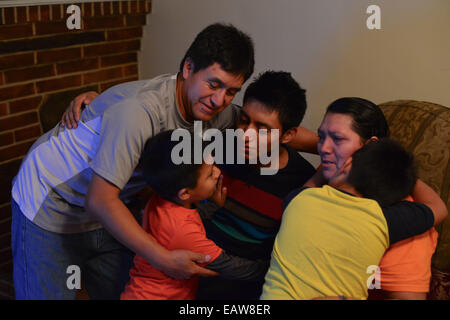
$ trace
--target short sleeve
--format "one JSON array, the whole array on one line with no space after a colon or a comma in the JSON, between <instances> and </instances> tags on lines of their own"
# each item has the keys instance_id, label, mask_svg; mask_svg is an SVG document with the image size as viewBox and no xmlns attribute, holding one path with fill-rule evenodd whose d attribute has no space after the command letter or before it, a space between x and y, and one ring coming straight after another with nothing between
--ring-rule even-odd
<instances>
[{"instance_id":1,"label":"short sleeve","mask_svg":"<svg viewBox=\"0 0 450 320\"><path fill-rule=\"evenodd\" d=\"M146 141L158 131L158 122L148 109L143 106L139 101L133 98L122 100L109 107L102 115L102 122L99 142L95 157L90 161L90 166L94 172L121 189L126 185L138 163Z\"/></svg>"},{"instance_id":2,"label":"short sleeve","mask_svg":"<svg viewBox=\"0 0 450 320\"><path fill-rule=\"evenodd\" d=\"M423 233L433 227L434 223L434 217L433 213L429 207L421 203L408 201L402 201L388 207L382 207L383 213L386 219L388 227L390 242L391 245L397 242Z\"/></svg>"},{"instance_id":3,"label":"short sleeve","mask_svg":"<svg viewBox=\"0 0 450 320\"><path fill-rule=\"evenodd\" d=\"M201 221L198 222L193 222L184 224L176 233L176 235L170 243L170 250L178 249L182 249L191 251L197 253L208 255L211 257L210 261L207 263L201 264L201 266L205 266L210 262L214 260L222 253L222 249L218 246L211 240L206 237L206 232Z\"/></svg>"}]
</instances>

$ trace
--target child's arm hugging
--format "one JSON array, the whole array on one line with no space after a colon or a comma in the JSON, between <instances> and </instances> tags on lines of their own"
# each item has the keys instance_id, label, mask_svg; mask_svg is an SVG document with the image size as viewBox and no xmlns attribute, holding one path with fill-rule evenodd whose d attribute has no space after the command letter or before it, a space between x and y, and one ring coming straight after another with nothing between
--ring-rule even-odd
<instances>
[{"instance_id":1,"label":"child's arm hugging","mask_svg":"<svg viewBox=\"0 0 450 320\"><path fill-rule=\"evenodd\" d=\"M215 271L219 273L221 277L231 280L262 280L266 273L269 267L270 260L252 260L229 254L223 251L215 260L208 264L205 268Z\"/></svg>"}]
</instances>

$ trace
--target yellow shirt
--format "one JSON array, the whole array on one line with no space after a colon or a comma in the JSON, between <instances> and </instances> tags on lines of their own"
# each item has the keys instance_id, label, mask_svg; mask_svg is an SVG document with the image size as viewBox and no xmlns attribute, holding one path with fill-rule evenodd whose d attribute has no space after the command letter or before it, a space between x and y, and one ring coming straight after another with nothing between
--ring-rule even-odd
<instances>
[{"instance_id":1,"label":"yellow shirt","mask_svg":"<svg viewBox=\"0 0 450 320\"><path fill-rule=\"evenodd\" d=\"M344 296L362 299L366 299L368 294L367 280L374 270L367 273L369 266L378 264L385 251L389 246L389 239L387 223L381 208L376 201L364 198L359 198L337 190L329 186L325 186L321 188L312 188L304 190L291 201L284 212L280 229L275 241L270 267L266 276L261 299L275 300L282 299L311 299L316 297L333 296Z\"/></svg>"}]
</instances>

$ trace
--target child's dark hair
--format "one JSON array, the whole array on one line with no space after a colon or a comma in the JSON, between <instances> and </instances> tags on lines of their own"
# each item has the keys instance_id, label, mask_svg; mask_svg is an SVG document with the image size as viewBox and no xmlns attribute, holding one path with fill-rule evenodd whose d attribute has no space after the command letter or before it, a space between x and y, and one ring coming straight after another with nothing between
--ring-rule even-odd
<instances>
[{"instance_id":1,"label":"child's dark hair","mask_svg":"<svg viewBox=\"0 0 450 320\"><path fill-rule=\"evenodd\" d=\"M174 130L170 130L158 134L148 140L145 145L141 160L141 165L143 169L145 179L148 185L154 189L161 197L171 200L177 195L178 191L184 188L195 188L197 184L198 173L202 164L194 164L194 144L191 138L190 160L190 164L180 163L182 164L174 164L172 157L172 149L181 141L171 141L171 137Z\"/></svg>"},{"instance_id":2,"label":"child's dark hair","mask_svg":"<svg viewBox=\"0 0 450 320\"><path fill-rule=\"evenodd\" d=\"M199 33L188 49L180 64L180 73L183 69L184 63L187 58L191 59L194 65L194 72L204 69L215 63L217 63L226 71L236 75L242 75L245 81L250 77L254 69L254 47L251 38L246 34L231 25L217 23L208 26Z\"/></svg>"},{"instance_id":3,"label":"child's dark hair","mask_svg":"<svg viewBox=\"0 0 450 320\"><path fill-rule=\"evenodd\" d=\"M249 85L244 94L244 104L249 101L254 100L264 104L269 111L277 111L280 122L282 126L282 133L292 128L299 126L305 114L306 108L306 101L305 90L301 88L299 84L292 78L291 73L279 71L268 71L259 74L257 78Z\"/></svg>"},{"instance_id":4,"label":"child's dark hair","mask_svg":"<svg viewBox=\"0 0 450 320\"><path fill-rule=\"evenodd\" d=\"M384 138L377 141L371 141L353 154L353 159L352 166L347 180L363 197L376 200L382 206L387 206L399 201L411 194L415 185L417 178L416 168L413 155L405 150L398 142L388 138Z\"/></svg>"}]
</instances>

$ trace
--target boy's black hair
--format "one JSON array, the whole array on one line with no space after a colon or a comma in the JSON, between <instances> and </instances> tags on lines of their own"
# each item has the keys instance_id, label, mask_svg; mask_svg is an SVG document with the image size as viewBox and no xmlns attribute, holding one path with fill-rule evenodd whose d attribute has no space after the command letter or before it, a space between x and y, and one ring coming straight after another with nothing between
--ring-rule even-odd
<instances>
[{"instance_id":1,"label":"boy's black hair","mask_svg":"<svg viewBox=\"0 0 450 320\"><path fill-rule=\"evenodd\" d=\"M416 168L413 155L405 150L398 142L388 138L384 138L377 141L371 141L353 154L353 159L352 166L347 181L351 185L366 198L374 199L382 206L387 206L399 201L411 194L415 185L417 178Z\"/></svg>"},{"instance_id":2,"label":"boy's black hair","mask_svg":"<svg viewBox=\"0 0 450 320\"><path fill-rule=\"evenodd\" d=\"M352 128L360 137L362 142L364 143L374 136L380 139L382 138L389 137L389 126L383 113L379 107L374 103L366 99L355 97L346 97L335 100L327 108L326 113L332 113L345 114L351 116L353 120L352 123Z\"/></svg>"},{"instance_id":3,"label":"boy's black hair","mask_svg":"<svg viewBox=\"0 0 450 320\"><path fill-rule=\"evenodd\" d=\"M229 24L216 23L208 26L199 33L188 49L180 64L180 73L183 69L184 63L187 58L191 59L194 65L194 72L204 69L215 63L217 63L226 71L236 75L242 75L245 81L250 77L254 69L254 47L251 38L246 34Z\"/></svg>"},{"instance_id":4,"label":"boy's black hair","mask_svg":"<svg viewBox=\"0 0 450 320\"><path fill-rule=\"evenodd\" d=\"M306 108L306 101L305 90L301 88L299 84L295 81L289 72L277 71L267 71L258 75L255 79L247 88L244 95L244 104L249 101L254 100L260 102L270 111L277 111L280 122L282 126L282 133L292 128L299 126L305 114Z\"/></svg>"},{"instance_id":5,"label":"boy's black hair","mask_svg":"<svg viewBox=\"0 0 450 320\"><path fill-rule=\"evenodd\" d=\"M146 182L151 187L162 197L170 200L177 196L178 191L184 188L195 188L197 184L198 174L200 168L203 164L194 164L194 146L193 139L191 139L190 160L190 164L175 164L172 159L172 149L181 141L171 141L171 137L174 130L169 130L158 134L148 140L145 145L141 160L141 164Z\"/></svg>"}]
</instances>

